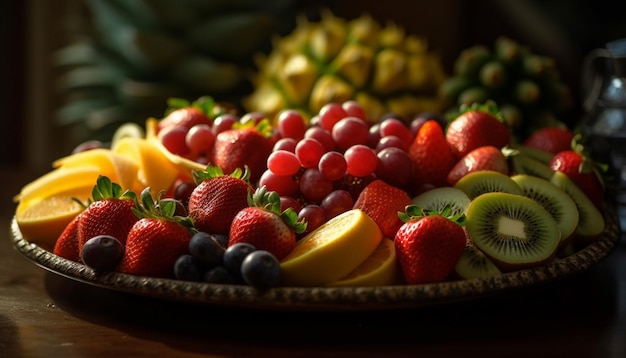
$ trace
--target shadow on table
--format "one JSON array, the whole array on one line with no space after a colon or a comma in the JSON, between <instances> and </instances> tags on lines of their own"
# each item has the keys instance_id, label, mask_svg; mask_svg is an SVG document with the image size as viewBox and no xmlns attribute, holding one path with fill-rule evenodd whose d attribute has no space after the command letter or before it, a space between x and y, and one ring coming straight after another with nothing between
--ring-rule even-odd
<instances>
[{"instance_id":1,"label":"shadow on table","mask_svg":"<svg viewBox=\"0 0 626 358\"><path fill-rule=\"evenodd\" d=\"M440 352L445 347L447 354L467 353L468 349L492 350L498 352L514 347L519 354L531 353L543 348L561 346L560 350L595 355L612 343L601 341L607 337L606 327L626 323L624 303L618 299L624 292L609 266L619 264L616 260L626 260L626 251L622 242L614 253L590 271L552 283L465 302L411 309L356 312L295 312L265 311L171 302L112 291L81 283L52 274L46 274L46 288L58 307L81 319L95 324L114 328L141 339L159 341L177 350L230 355L272 350L275 354L304 351L320 353L339 350L360 351L363 356L384 352L415 354L418 345L421 352Z\"/></svg>"}]
</instances>

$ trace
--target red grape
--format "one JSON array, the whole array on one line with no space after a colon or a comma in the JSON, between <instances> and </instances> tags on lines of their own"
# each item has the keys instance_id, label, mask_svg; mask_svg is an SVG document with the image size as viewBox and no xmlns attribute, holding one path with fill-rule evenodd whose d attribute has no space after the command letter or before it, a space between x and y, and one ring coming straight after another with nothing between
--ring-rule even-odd
<instances>
[{"instance_id":1,"label":"red grape","mask_svg":"<svg viewBox=\"0 0 626 358\"><path fill-rule=\"evenodd\" d=\"M389 118L381 122L379 130L382 138L389 135L394 135L400 139L404 144L403 149L408 149L411 143L413 136L411 131L403 122L398 119L394 118Z\"/></svg>"},{"instance_id":2,"label":"red grape","mask_svg":"<svg viewBox=\"0 0 626 358\"><path fill-rule=\"evenodd\" d=\"M373 149L365 145L358 144L348 148L344 154L347 164L347 170L348 174L358 177L363 177L372 174L376 169L378 165L378 159L376 154Z\"/></svg>"},{"instance_id":3,"label":"red grape","mask_svg":"<svg viewBox=\"0 0 626 358\"><path fill-rule=\"evenodd\" d=\"M321 225L326 221L324 210L318 205L310 204L305 206L299 211L298 216L298 221L303 219L306 221L307 225L305 233L309 233L317 228Z\"/></svg>"},{"instance_id":4,"label":"red grape","mask_svg":"<svg viewBox=\"0 0 626 358\"><path fill-rule=\"evenodd\" d=\"M380 151L377 155L379 159L379 165L375 172L377 177L391 185L404 189L408 187L411 181L413 175L414 165L407 152L399 148L389 147Z\"/></svg>"},{"instance_id":5,"label":"red grape","mask_svg":"<svg viewBox=\"0 0 626 358\"><path fill-rule=\"evenodd\" d=\"M306 126L305 121L301 114L297 111L292 109L288 109L280 112L278 116L277 124L280 135L284 138L292 138L298 140L302 139L306 130Z\"/></svg>"},{"instance_id":6,"label":"red grape","mask_svg":"<svg viewBox=\"0 0 626 358\"><path fill-rule=\"evenodd\" d=\"M267 166L270 171L277 175L284 176L290 176L296 174L300 169L300 161L297 156L293 153L286 150L279 150L271 153L267 160Z\"/></svg>"},{"instance_id":7,"label":"red grape","mask_svg":"<svg viewBox=\"0 0 626 358\"><path fill-rule=\"evenodd\" d=\"M369 137L369 127L364 121L354 117L345 117L337 122L332 129L331 133L336 145L340 150L344 151L350 147L357 144L367 144Z\"/></svg>"},{"instance_id":8,"label":"red grape","mask_svg":"<svg viewBox=\"0 0 626 358\"><path fill-rule=\"evenodd\" d=\"M281 212L289 208L293 208L296 212L297 213L302 209L302 205L299 201L294 198L290 196L280 196L281 210Z\"/></svg>"},{"instance_id":9,"label":"red grape","mask_svg":"<svg viewBox=\"0 0 626 358\"><path fill-rule=\"evenodd\" d=\"M316 168L318 164L321 157L326 151L323 145L318 141L312 138L304 138L298 142L295 149L295 154L299 160L302 167L307 168Z\"/></svg>"},{"instance_id":10,"label":"red grape","mask_svg":"<svg viewBox=\"0 0 626 358\"><path fill-rule=\"evenodd\" d=\"M349 192L345 190L334 190L324 198L320 204L320 207L324 210L326 221L346 211L351 209L354 205L354 200Z\"/></svg>"},{"instance_id":11,"label":"red grape","mask_svg":"<svg viewBox=\"0 0 626 358\"><path fill-rule=\"evenodd\" d=\"M298 141L292 138L281 138L276 141L276 142L273 147L273 151L284 150L294 153L295 153L295 149L297 142Z\"/></svg>"},{"instance_id":12,"label":"red grape","mask_svg":"<svg viewBox=\"0 0 626 358\"><path fill-rule=\"evenodd\" d=\"M402 150L405 150L405 144L401 139L394 135L388 135L381 138L375 148L376 152L380 152L382 149L390 147L394 147L398 148Z\"/></svg>"},{"instance_id":13,"label":"red grape","mask_svg":"<svg viewBox=\"0 0 626 358\"><path fill-rule=\"evenodd\" d=\"M226 130L231 129L233 124L239 121L239 118L235 115L227 113L219 116L214 120L212 128L215 134L216 135Z\"/></svg>"},{"instance_id":14,"label":"red grape","mask_svg":"<svg viewBox=\"0 0 626 358\"><path fill-rule=\"evenodd\" d=\"M165 128L159 132L158 136L161 142L166 149L172 153L182 156L189 154L190 150L186 143L186 137L188 130L187 128L180 126L173 126Z\"/></svg>"},{"instance_id":15,"label":"red grape","mask_svg":"<svg viewBox=\"0 0 626 358\"><path fill-rule=\"evenodd\" d=\"M202 154L206 154L210 152L212 148L215 141L215 135L210 125L208 124L198 124L191 127L187 133L185 139L186 144L188 147L192 155L198 156Z\"/></svg>"},{"instance_id":16,"label":"red grape","mask_svg":"<svg viewBox=\"0 0 626 358\"><path fill-rule=\"evenodd\" d=\"M310 168L305 170L300 179L300 191L307 200L314 203L320 203L333 189L333 182L327 179L321 174L317 168Z\"/></svg>"},{"instance_id":17,"label":"red grape","mask_svg":"<svg viewBox=\"0 0 626 358\"><path fill-rule=\"evenodd\" d=\"M330 151L335 149L335 143L332 137L331 132L326 130L321 127L317 126L309 127L305 133L304 138L311 138L315 139L324 145L325 151Z\"/></svg>"},{"instance_id":18,"label":"red grape","mask_svg":"<svg viewBox=\"0 0 626 358\"><path fill-rule=\"evenodd\" d=\"M297 192L298 188L298 184L295 180L293 176L282 176L272 173L269 169L264 171L259 180L258 187L266 186L268 191L273 191L277 192L281 196L290 196Z\"/></svg>"},{"instance_id":19,"label":"red grape","mask_svg":"<svg viewBox=\"0 0 626 358\"><path fill-rule=\"evenodd\" d=\"M341 153L335 151L331 151L324 154L320 159L318 165L318 169L326 179L333 181L336 181L340 179L345 175L347 167L346 161L344 157Z\"/></svg>"},{"instance_id":20,"label":"red grape","mask_svg":"<svg viewBox=\"0 0 626 358\"><path fill-rule=\"evenodd\" d=\"M353 116L358 118L362 120L367 120L365 111L364 110L362 106L357 102L353 100L349 100L342 103L342 107L348 116Z\"/></svg>"},{"instance_id":21,"label":"red grape","mask_svg":"<svg viewBox=\"0 0 626 358\"><path fill-rule=\"evenodd\" d=\"M328 103L321 108L319 112L319 123L321 127L329 131L331 131L334 125L340 120L347 116L347 114L340 104L336 103Z\"/></svg>"}]
</instances>

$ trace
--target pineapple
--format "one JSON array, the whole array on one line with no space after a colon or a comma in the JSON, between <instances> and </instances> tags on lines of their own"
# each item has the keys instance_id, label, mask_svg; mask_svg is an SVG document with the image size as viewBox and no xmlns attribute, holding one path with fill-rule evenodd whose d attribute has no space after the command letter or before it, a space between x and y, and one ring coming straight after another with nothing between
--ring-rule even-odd
<instances>
[{"instance_id":1,"label":"pineapple","mask_svg":"<svg viewBox=\"0 0 626 358\"><path fill-rule=\"evenodd\" d=\"M55 53L55 64L61 73L57 81L64 100L57 114L58 123L73 132L72 144L92 139L107 141L120 124L130 122L141 124L149 117L165 113L168 98L176 97L190 99L209 94L217 100L237 104L242 96L252 91L251 77L255 66L252 55L270 51L272 37L292 30L295 25L295 3L289 0L217 0L207 1L191 0L169 1L135 0L79 0L90 21L77 31L76 39Z\"/></svg>"},{"instance_id":2,"label":"pineapple","mask_svg":"<svg viewBox=\"0 0 626 358\"><path fill-rule=\"evenodd\" d=\"M364 109L369 120L376 121L388 113L393 113L406 120L423 112L440 112L443 101L438 96L438 87L447 78L438 55L430 52L425 40L416 36L406 35L403 29L392 23L382 26L366 14L349 21L333 15L330 11L322 11L320 22L314 22L302 17L293 32L281 38L275 39L272 51L267 55L257 57L259 72L255 78L253 93L242 101L246 110L265 113L269 118L274 118L284 108L297 109L309 117L319 112L322 106L332 102L341 103L348 100L356 100Z\"/></svg>"}]
</instances>

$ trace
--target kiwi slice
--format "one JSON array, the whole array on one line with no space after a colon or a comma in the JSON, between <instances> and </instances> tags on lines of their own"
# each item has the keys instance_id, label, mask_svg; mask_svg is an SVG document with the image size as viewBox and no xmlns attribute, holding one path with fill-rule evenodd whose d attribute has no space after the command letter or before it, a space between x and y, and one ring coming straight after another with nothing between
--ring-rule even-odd
<instances>
[{"instance_id":1,"label":"kiwi slice","mask_svg":"<svg viewBox=\"0 0 626 358\"><path fill-rule=\"evenodd\" d=\"M482 252L469 240L462 255L454 268L456 276L462 279L483 278L497 276L502 274L501 270Z\"/></svg>"},{"instance_id":2,"label":"kiwi slice","mask_svg":"<svg viewBox=\"0 0 626 358\"><path fill-rule=\"evenodd\" d=\"M588 237L596 236L604 232L605 226L605 221L602 214L584 192L565 174L559 171L555 171L550 181L569 195L574 201L579 213L579 222L576 230L576 234Z\"/></svg>"},{"instance_id":3,"label":"kiwi slice","mask_svg":"<svg viewBox=\"0 0 626 358\"><path fill-rule=\"evenodd\" d=\"M513 149L519 152L522 156L530 158L535 160L543 164L547 165L554 155L552 153L548 152L538 149L519 144L511 146Z\"/></svg>"},{"instance_id":4,"label":"kiwi slice","mask_svg":"<svg viewBox=\"0 0 626 358\"><path fill-rule=\"evenodd\" d=\"M438 187L422 193L412 199L412 204L417 206L422 209L431 210L442 212L447 207L451 209L450 215L464 214L466 209L470 202L470 198L460 189L452 187Z\"/></svg>"},{"instance_id":5,"label":"kiwi slice","mask_svg":"<svg viewBox=\"0 0 626 358\"><path fill-rule=\"evenodd\" d=\"M549 180L552 176L553 172L547 164L537 159L527 155L522 152L518 152L510 157L511 168L513 173L518 174L526 174L542 178Z\"/></svg>"},{"instance_id":6,"label":"kiwi slice","mask_svg":"<svg viewBox=\"0 0 626 358\"><path fill-rule=\"evenodd\" d=\"M563 243L571 238L578 225L579 217L579 213L576 205L573 199L564 191L548 180L524 174L519 174L511 177L522 189L526 196L536 201L544 207L554 218L558 223Z\"/></svg>"},{"instance_id":7,"label":"kiwi slice","mask_svg":"<svg viewBox=\"0 0 626 358\"><path fill-rule=\"evenodd\" d=\"M524 195L524 193L520 186L507 175L499 172L486 170L482 170L469 173L459 180L454 187L459 189L466 193L470 199L473 199L484 193L493 192L504 192L519 195Z\"/></svg>"},{"instance_id":8,"label":"kiwi slice","mask_svg":"<svg viewBox=\"0 0 626 358\"><path fill-rule=\"evenodd\" d=\"M557 222L545 208L535 201L527 197L503 192L484 193L472 200L466 211L466 230L473 243L503 271L507 271L535 266L551 260L554 256L560 244L561 235Z\"/></svg>"}]
</instances>

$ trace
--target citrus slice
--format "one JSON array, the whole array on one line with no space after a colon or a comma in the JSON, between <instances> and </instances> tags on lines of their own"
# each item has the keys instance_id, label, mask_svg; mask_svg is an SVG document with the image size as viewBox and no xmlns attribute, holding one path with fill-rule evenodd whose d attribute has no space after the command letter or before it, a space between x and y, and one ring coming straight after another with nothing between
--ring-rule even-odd
<instances>
[{"instance_id":1,"label":"citrus slice","mask_svg":"<svg viewBox=\"0 0 626 358\"><path fill-rule=\"evenodd\" d=\"M153 141L142 138L130 137L124 137L117 141L116 146L112 148L113 152L126 156L138 164L138 169L134 189L136 192L140 192L146 187L150 187L153 192L157 193L162 190L168 190L170 187L179 176L179 172L177 166L170 161L159 149Z\"/></svg>"},{"instance_id":2,"label":"citrus slice","mask_svg":"<svg viewBox=\"0 0 626 358\"><path fill-rule=\"evenodd\" d=\"M328 285L331 286L382 286L395 284L399 282L399 267L396 259L396 255L394 241L388 238L383 238L381 242L372 254L355 269L347 275L339 280Z\"/></svg>"},{"instance_id":3,"label":"citrus slice","mask_svg":"<svg viewBox=\"0 0 626 358\"><path fill-rule=\"evenodd\" d=\"M352 209L333 218L323 224L300 240L290 254L281 261L281 277L282 285L289 286L322 286L338 280L350 273L371 255L380 243L382 239L382 234L377 224L360 209Z\"/></svg>"},{"instance_id":4,"label":"citrus slice","mask_svg":"<svg viewBox=\"0 0 626 358\"><path fill-rule=\"evenodd\" d=\"M18 194L14 197L14 201L26 202L35 199L41 199L79 187L86 187L93 188L99 175L101 174L101 169L97 166L92 165L85 166L66 168L61 167L53 170L41 176L25 185Z\"/></svg>"},{"instance_id":5,"label":"citrus slice","mask_svg":"<svg viewBox=\"0 0 626 358\"><path fill-rule=\"evenodd\" d=\"M84 210L84 207L71 198L75 198L84 204L90 196L93 188L93 182L91 185L82 187L75 188L43 198L38 198L27 201L21 201L16 209L15 220L25 240L31 242L35 243L45 248L53 248L58 237L75 216Z\"/></svg>"},{"instance_id":6,"label":"citrus slice","mask_svg":"<svg viewBox=\"0 0 626 358\"><path fill-rule=\"evenodd\" d=\"M108 177L114 182L118 183L124 189L131 189L136 179L138 170L138 164L133 158L117 153L105 148L96 148L64 157L57 160L53 163L53 167L70 168L74 168L88 166L98 166L101 170L101 174Z\"/></svg>"}]
</instances>

